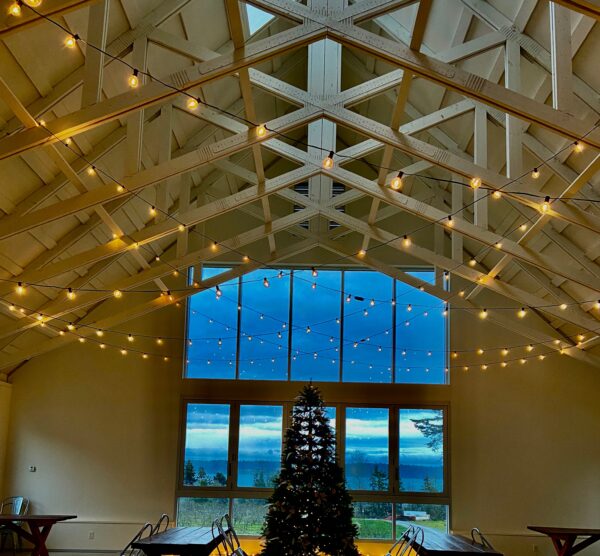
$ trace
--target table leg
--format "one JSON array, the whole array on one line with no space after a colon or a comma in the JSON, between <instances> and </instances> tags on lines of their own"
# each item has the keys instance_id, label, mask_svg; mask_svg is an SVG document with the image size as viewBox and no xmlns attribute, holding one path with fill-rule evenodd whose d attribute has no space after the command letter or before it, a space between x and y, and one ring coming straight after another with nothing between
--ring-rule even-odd
<instances>
[{"instance_id":1,"label":"table leg","mask_svg":"<svg viewBox=\"0 0 600 556\"><path fill-rule=\"evenodd\" d=\"M32 551L32 556L48 556L48 551L46 545L46 540L53 525L45 524L39 524L33 520L29 524L30 529L33 540L34 547Z\"/></svg>"}]
</instances>

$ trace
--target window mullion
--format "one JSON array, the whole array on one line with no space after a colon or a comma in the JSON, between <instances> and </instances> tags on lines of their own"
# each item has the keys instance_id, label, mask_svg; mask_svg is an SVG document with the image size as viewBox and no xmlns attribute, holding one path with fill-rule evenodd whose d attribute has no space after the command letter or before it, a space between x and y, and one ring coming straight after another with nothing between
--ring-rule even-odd
<instances>
[{"instance_id":1,"label":"window mullion","mask_svg":"<svg viewBox=\"0 0 600 556\"><path fill-rule=\"evenodd\" d=\"M399 494L399 410L397 406L390 407L389 430L389 439L390 470L389 474L390 480L390 489L393 494Z\"/></svg>"},{"instance_id":2,"label":"window mullion","mask_svg":"<svg viewBox=\"0 0 600 556\"><path fill-rule=\"evenodd\" d=\"M236 403L230 406L230 427L228 459L228 474L227 483L230 490L237 488L238 476L238 461L239 439L240 411L240 405Z\"/></svg>"}]
</instances>

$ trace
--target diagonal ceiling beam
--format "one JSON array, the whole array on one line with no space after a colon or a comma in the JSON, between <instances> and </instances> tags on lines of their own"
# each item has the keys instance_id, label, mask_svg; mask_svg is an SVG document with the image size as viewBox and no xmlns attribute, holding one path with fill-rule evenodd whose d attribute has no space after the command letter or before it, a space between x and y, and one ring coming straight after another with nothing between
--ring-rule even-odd
<instances>
[{"instance_id":1,"label":"diagonal ceiling beam","mask_svg":"<svg viewBox=\"0 0 600 556\"><path fill-rule=\"evenodd\" d=\"M555 2L573 10L577 11L587 16L600 20L600 4L595 0L554 0Z\"/></svg>"}]
</instances>

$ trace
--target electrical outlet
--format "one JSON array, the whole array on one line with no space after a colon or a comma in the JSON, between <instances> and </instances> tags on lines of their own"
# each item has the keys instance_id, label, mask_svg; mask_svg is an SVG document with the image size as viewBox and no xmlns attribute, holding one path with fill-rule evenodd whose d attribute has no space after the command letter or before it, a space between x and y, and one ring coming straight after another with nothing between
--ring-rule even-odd
<instances>
[{"instance_id":1,"label":"electrical outlet","mask_svg":"<svg viewBox=\"0 0 600 556\"><path fill-rule=\"evenodd\" d=\"M37 470L36 466L31 465L30 467L29 465L29 472L36 472Z\"/></svg>"},{"instance_id":2,"label":"electrical outlet","mask_svg":"<svg viewBox=\"0 0 600 556\"><path fill-rule=\"evenodd\" d=\"M95 533L94 531L90 531L88 536L89 540L94 540L95 538Z\"/></svg>"}]
</instances>

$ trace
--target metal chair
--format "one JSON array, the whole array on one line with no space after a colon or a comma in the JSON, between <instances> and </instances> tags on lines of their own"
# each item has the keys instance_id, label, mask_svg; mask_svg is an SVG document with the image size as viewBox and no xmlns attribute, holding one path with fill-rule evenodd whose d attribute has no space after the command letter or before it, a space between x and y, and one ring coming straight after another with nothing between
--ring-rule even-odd
<instances>
[{"instance_id":1,"label":"metal chair","mask_svg":"<svg viewBox=\"0 0 600 556\"><path fill-rule=\"evenodd\" d=\"M158 521L153 527L152 531L152 535L163 532L169 528L170 522L170 517L166 514L162 514Z\"/></svg>"},{"instance_id":2,"label":"metal chair","mask_svg":"<svg viewBox=\"0 0 600 556\"><path fill-rule=\"evenodd\" d=\"M4 499L0 504L0 514L5 515L14 515L23 516L27 514L29 510L29 500L22 496L15 496ZM19 549L21 549L21 538L12 530L4 526L0 526L0 552L4 550L6 539L10 538L12 544L13 554L16 554L17 544ZM17 521L16 524L20 525L22 523Z\"/></svg>"},{"instance_id":3,"label":"metal chair","mask_svg":"<svg viewBox=\"0 0 600 556\"><path fill-rule=\"evenodd\" d=\"M480 546L483 550L497 552L493 546L483 534L477 527L476 527L471 530L472 545L473 544ZM476 537L478 537L478 541Z\"/></svg>"},{"instance_id":4,"label":"metal chair","mask_svg":"<svg viewBox=\"0 0 600 556\"><path fill-rule=\"evenodd\" d=\"M424 531L422 528L411 525L394 544L385 556L409 556L413 552L415 556L418 556L422 544L424 540Z\"/></svg>"},{"instance_id":5,"label":"metal chair","mask_svg":"<svg viewBox=\"0 0 600 556\"><path fill-rule=\"evenodd\" d=\"M133 544L139 540L151 536L154 528L152 524L146 523L136 534L132 539L121 552L119 556L141 556L143 552L139 549L133 548Z\"/></svg>"},{"instance_id":6,"label":"metal chair","mask_svg":"<svg viewBox=\"0 0 600 556\"><path fill-rule=\"evenodd\" d=\"M247 556L243 550L241 544L233 526L230 516L228 514L224 514L223 516L214 520L211 528L213 536L216 539L215 530L220 537L220 542L216 547L217 553L221 556L243 556ZM220 552L223 548L224 553Z\"/></svg>"}]
</instances>

